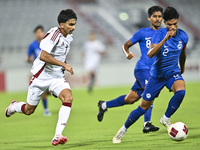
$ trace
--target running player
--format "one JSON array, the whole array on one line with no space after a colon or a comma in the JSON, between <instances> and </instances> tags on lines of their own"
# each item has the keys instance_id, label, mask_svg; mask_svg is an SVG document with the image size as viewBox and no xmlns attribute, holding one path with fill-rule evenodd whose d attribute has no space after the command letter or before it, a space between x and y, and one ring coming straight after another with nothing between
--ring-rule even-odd
<instances>
[{"instance_id":1,"label":"running player","mask_svg":"<svg viewBox=\"0 0 200 150\"><path fill-rule=\"evenodd\" d=\"M101 57L105 51L105 45L100 41L96 39L96 33L93 31L92 31L89 36L89 41L87 41L83 44L82 51L84 63L84 66L86 70L89 74L89 79L88 92L92 92L92 91L94 84L99 65L101 58Z\"/></svg>"},{"instance_id":2,"label":"running player","mask_svg":"<svg viewBox=\"0 0 200 150\"><path fill-rule=\"evenodd\" d=\"M36 40L32 42L29 46L27 54L27 62L31 63L32 64L36 58L37 58L40 53L41 50L39 46L41 41L44 36L44 27L40 25L38 26L34 29L34 35L36 38ZM51 116L51 114L47 106L47 96L49 93L47 89L47 93L46 91L42 96L42 100L44 109L44 116Z\"/></svg>"},{"instance_id":3,"label":"running player","mask_svg":"<svg viewBox=\"0 0 200 150\"><path fill-rule=\"evenodd\" d=\"M174 95L170 100L167 109L165 113L160 120L160 123L164 125L168 129L170 125L170 118L176 111L179 107L185 95L185 83L181 75L184 72L186 56L186 45L188 41L188 35L182 30L178 28L179 14L175 8L171 7L167 7L163 14L164 22L167 27L156 31L153 37L152 42L147 55L151 58L155 55L155 61L151 68L151 75L149 79L146 87L143 93L142 100L138 108L132 111L127 119L125 123L119 130L113 139L113 143L120 143L127 130L132 124L138 120L141 115L145 114L150 107L153 102L154 98L159 96L158 95L165 85L169 90L169 91L173 91ZM178 65L178 61L180 65L180 69Z\"/></svg>"},{"instance_id":4,"label":"running player","mask_svg":"<svg viewBox=\"0 0 200 150\"><path fill-rule=\"evenodd\" d=\"M134 56L134 54L128 51L130 47L138 42L140 46L141 56L136 65L134 70L134 74L136 79L136 81L130 91L127 95L122 95L115 99L106 102L102 101L99 101L98 105L99 107L99 111L97 115L98 121L102 121L104 114L108 107L109 108L115 107L122 106L126 104L132 104L140 99L141 97L150 75L150 69L154 61L154 57L150 59L147 55L148 50L151 43L151 39L154 34L156 30L160 29L163 17L162 16L163 9L159 6L153 6L148 9L148 19L150 22L150 26L152 27L146 28L142 28L134 34L132 38L125 43L122 48L124 53L125 53L127 59L132 59ZM144 118L143 134L144 133L146 133L159 130L159 127L156 127L150 122L153 105L152 105L149 110L145 113Z\"/></svg>"},{"instance_id":5,"label":"running player","mask_svg":"<svg viewBox=\"0 0 200 150\"><path fill-rule=\"evenodd\" d=\"M41 52L34 62L31 71L33 75L29 85L27 97L27 103L23 102L18 102L14 100L12 102L6 109L5 112L6 117L10 117L12 115L16 112L25 114L26 115L31 115L35 110L42 96L47 89L56 97L57 97L62 101L62 105L59 111L57 124L55 132L55 136L54 136L52 141L52 145L65 144L68 140L66 136L61 136L64 129L70 114L72 102L73 99L69 83L65 79L63 69L69 71L73 76L73 70L71 66L66 63L66 56L70 49L70 43L73 39L72 32L74 31L77 17L74 11L70 9L66 9L61 11L57 19L59 27L55 27L50 29L46 34L40 44Z\"/></svg>"}]
</instances>

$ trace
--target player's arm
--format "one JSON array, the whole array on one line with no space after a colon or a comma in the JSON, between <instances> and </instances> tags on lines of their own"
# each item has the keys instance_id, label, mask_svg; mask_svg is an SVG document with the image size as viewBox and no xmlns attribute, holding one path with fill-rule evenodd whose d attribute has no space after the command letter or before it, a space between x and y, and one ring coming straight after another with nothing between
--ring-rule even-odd
<instances>
[{"instance_id":1,"label":"player's arm","mask_svg":"<svg viewBox=\"0 0 200 150\"><path fill-rule=\"evenodd\" d=\"M170 30L172 31L168 31L164 39L157 44L154 43L150 45L149 50L147 54L149 58L151 58L160 51L160 50L164 43L168 40L174 35L174 31Z\"/></svg>"},{"instance_id":2,"label":"player's arm","mask_svg":"<svg viewBox=\"0 0 200 150\"><path fill-rule=\"evenodd\" d=\"M122 46L122 50L126 57L126 58L130 60L131 59L134 57L135 57L135 55L129 51L129 48L134 44L129 40Z\"/></svg>"},{"instance_id":3,"label":"player's arm","mask_svg":"<svg viewBox=\"0 0 200 150\"><path fill-rule=\"evenodd\" d=\"M69 71L72 75L74 74L73 70L71 66L66 64L66 63L60 61L55 59L56 58L54 58L47 52L43 50L42 49L40 56L40 60L44 61L44 62L54 65L62 66L65 70Z\"/></svg>"},{"instance_id":4,"label":"player's arm","mask_svg":"<svg viewBox=\"0 0 200 150\"><path fill-rule=\"evenodd\" d=\"M33 63L35 61L30 57L32 56L27 56L26 61L30 63Z\"/></svg>"},{"instance_id":5,"label":"player's arm","mask_svg":"<svg viewBox=\"0 0 200 150\"><path fill-rule=\"evenodd\" d=\"M33 55L33 49L31 45L30 45L27 52L27 56L26 61L30 63L33 63L34 61L31 56Z\"/></svg>"},{"instance_id":6,"label":"player's arm","mask_svg":"<svg viewBox=\"0 0 200 150\"><path fill-rule=\"evenodd\" d=\"M186 56L186 46L183 47L185 48L183 48L179 58L180 70L181 74L183 74L185 70L185 66Z\"/></svg>"}]
</instances>

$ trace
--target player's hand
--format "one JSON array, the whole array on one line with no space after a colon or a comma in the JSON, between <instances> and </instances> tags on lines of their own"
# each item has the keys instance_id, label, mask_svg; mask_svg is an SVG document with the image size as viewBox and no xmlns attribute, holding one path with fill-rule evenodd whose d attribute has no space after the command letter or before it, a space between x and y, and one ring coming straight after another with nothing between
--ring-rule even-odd
<instances>
[{"instance_id":1,"label":"player's hand","mask_svg":"<svg viewBox=\"0 0 200 150\"><path fill-rule=\"evenodd\" d=\"M171 30L169 31L167 31L166 37L165 35L166 40L169 40L173 35L174 37L175 31Z\"/></svg>"},{"instance_id":2,"label":"player's hand","mask_svg":"<svg viewBox=\"0 0 200 150\"><path fill-rule=\"evenodd\" d=\"M66 64L64 67L64 69L71 73L72 76L74 74L72 66Z\"/></svg>"},{"instance_id":3,"label":"player's hand","mask_svg":"<svg viewBox=\"0 0 200 150\"><path fill-rule=\"evenodd\" d=\"M131 59L136 56L132 53L130 51L126 56L126 58L130 60Z\"/></svg>"}]
</instances>

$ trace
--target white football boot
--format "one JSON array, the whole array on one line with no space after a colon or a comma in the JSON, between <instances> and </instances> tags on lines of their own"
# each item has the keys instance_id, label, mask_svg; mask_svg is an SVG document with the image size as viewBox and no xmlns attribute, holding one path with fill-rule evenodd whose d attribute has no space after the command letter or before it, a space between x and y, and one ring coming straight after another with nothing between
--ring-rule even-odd
<instances>
[{"instance_id":1,"label":"white football boot","mask_svg":"<svg viewBox=\"0 0 200 150\"><path fill-rule=\"evenodd\" d=\"M168 118L164 117L164 114L160 120L160 123L166 127L167 129L168 130L171 124L170 121L170 119L166 119Z\"/></svg>"},{"instance_id":2,"label":"white football boot","mask_svg":"<svg viewBox=\"0 0 200 150\"><path fill-rule=\"evenodd\" d=\"M125 129L125 131L121 129L123 128L122 126L113 138L113 143L121 143L121 141L127 131L127 129Z\"/></svg>"}]
</instances>

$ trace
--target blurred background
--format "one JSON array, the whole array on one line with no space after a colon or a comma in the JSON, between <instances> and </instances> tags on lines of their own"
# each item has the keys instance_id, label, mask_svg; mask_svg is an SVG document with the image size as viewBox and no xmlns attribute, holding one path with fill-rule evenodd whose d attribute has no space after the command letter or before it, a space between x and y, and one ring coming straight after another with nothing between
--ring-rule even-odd
<instances>
[{"instance_id":1,"label":"blurred background","mask_svg":"<svg viewBox=\"0 0 200 150\"><path fill-rule=\"evenodd\" d=\"M93 30L97 32L97 38L103 42L106 46L106 53L102 59L100 67L97 76L96 86L115 86L132 85L134 81L133 72L135 64L140 56L139 44L137 44L129 50L137 56L131 60L127 60L122 52L121 47L127 40L129 40L136 31L143 27L149 27L150 25L147 19L147 12L148 8L154 5L159 5L165 8L168 6L172 6L176 8L180 14L180 19L179 28L183 29L189 36L189 42L187 46L187 55L186 70L183 76L184 76L186 82L200 82L200 64L199 60L200 54L200 8L200 0L113 0L0 0L0 19L1 23L0 32L0 91L10 92L15 91L23 91L27 90L29 79L31 65L26 62L27 51L29 45L35 38L33 32L34 28L38 25L43 25L46 33L51 27L58 26L57 19L59 12L63 9L72 8L77 14L78 18L75 31L73 32L74 40L71 45L71 49L68 56L67 61L74 69L75 75L71 76L66 73L66 77L72 87L79 88L86 87L87 81L87 74L83 66L83 61L81 55L81 48L83 44L88 38L89 33ZM161 27L165 27L163 23Z\"/></svg>"}]
</instances>

